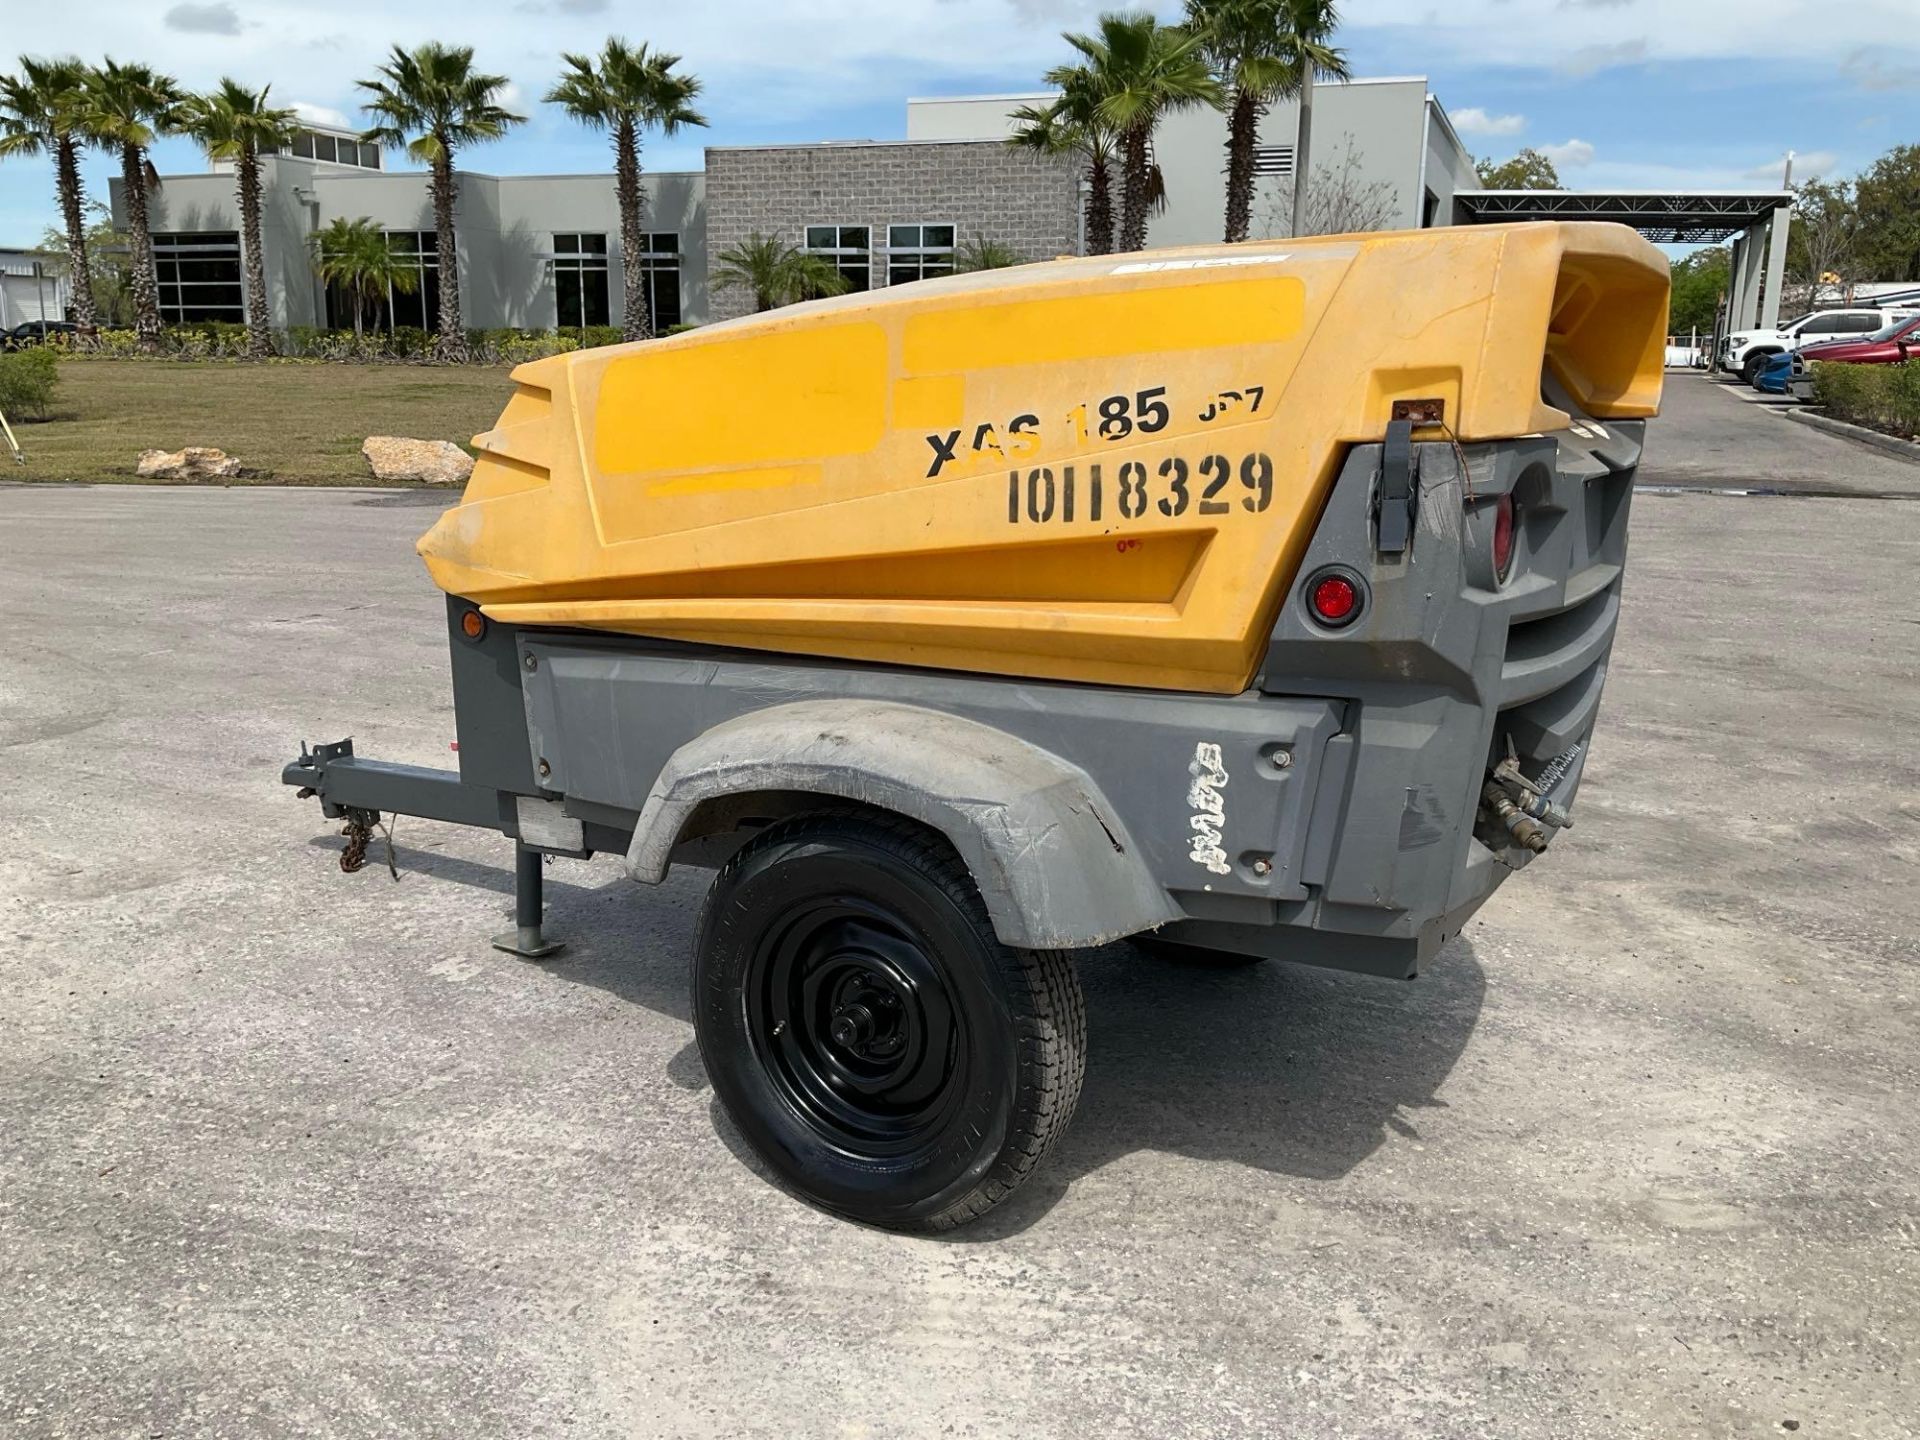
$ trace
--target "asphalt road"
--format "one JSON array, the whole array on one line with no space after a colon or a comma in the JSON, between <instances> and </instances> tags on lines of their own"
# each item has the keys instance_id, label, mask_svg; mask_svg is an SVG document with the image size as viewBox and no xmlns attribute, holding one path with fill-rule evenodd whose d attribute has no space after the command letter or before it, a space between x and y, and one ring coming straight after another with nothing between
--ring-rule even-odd
<instances>
[{"instance_id":1,"label":"asphalt road","mask_svg":"<svg viewBox=\"0 0 1920 1440\"><path fill-rule=\"evenodd\" d=\"M1708 489L1770 488L1792 493L1846 493L1920 498L1920 464L1855 442L1843 440L1785 418L1796 401L1768 395L1736 381L1685 373L1670 376L1658 436L1640 476L1644 485Z\"/></svg>"},{"instance_id":2,"label":"asphalt road","mask_svg":"<svg viewBox=\"0 0 1920 1440\"><path fill-rule=\"evenodd\" d=\"M26 1436L1234 1436L1339 1437L1904 1436L1920 1433L1920 1140L1914 1007L1920 931L1920 632L1913 600L1920 504L1642 494L1623 631L1577 828L1502 892L1420 981L1395 984L1276 965L1228 974L1172 970L1118 946L1085 961L1093 1051L1082 1113L1045 1174L987 1221L945 1240L902 1239L829 1221L763 1181L711 1101L687 1023L686 958L703 876L641 892L606 860L553 867L551 928L572 943L559 962L532 966L489 949L511 890L506 841L403 819L395 884L380 865L342 877L334 837L276 781L296 742L353 734L365 754L444 764L450 728L440 603L410 551L441 497L357 492L2 488L0 508L0 1426ZM1846 485L1893 463L1679 378L1648 474L1754 474L1790 439L1804 473Z\"/></svg>"}]
</instances>

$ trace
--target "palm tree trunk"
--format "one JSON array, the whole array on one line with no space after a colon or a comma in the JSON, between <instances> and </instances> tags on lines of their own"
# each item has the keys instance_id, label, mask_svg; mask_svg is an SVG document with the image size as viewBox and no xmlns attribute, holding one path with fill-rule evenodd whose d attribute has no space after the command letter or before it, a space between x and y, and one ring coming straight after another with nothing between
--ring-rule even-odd
<instances>
[{"instance_id":1,"label":"palm tree trunk","mask_svg":"<svg viewBox=\"0 0 1920 1440\"><path fill-rule=\"evenodd\" d=\"M262 242L262 183L257 152L249 142L242 150L237 163L237 197L242 218L248 330L247 353L253 359L269 358L273 352Z\"/></svg>"},{"instance_id":2,"label":"palm tree trunk","mask_svg":"<svg viewBox=\"0 0 1920 1440\"><path fill-rule=\"evenodd\" d=\"M149 211L143 146L125 143L122 147L123 182L127 204L131 263L130 286L135 316L135 330L139 348L147 352L157 352L161 346L164 329L159 309L149 222Z\"/></svg>"},{"instance_id":3,"label":"palm tree trunk","mask_svg":"<svg viewBox=\"0 0 1920 1440\"><path fill-rule=\"evenodd\" d=\"M56 145L56 188L65 226L69 259L71 294L68 318L80 328L83 337L89 337L97 330L98 316L93 290L84 216L84 189L78 166L78 145L69 137L61 136Z\"/></svg>"},{"instance_id":4,"label":"palm tree trunk","mask_svg":"<svg viewBox=\"0 0 1920 1440\"><path fill-rule=\"evenodd\" d=\"M1299 96L1298 125L1294 159L1294 193L1292 223L1292 234L1299 237L1305 229L1309 188L1311 179L1310 154L1313 78L1313 66L1309 61L1302 66L1302 84Z\"/></svg>"},{"instance_id":5,"label":"palm tree trunk","mask_svg":"<svg viewBox=\"0 0 1920 1440\"><path fill-rule=\"evenodd\" d=\"M1227 144L1227 190L1223 239L1229 243L1245 241L1249 235L1257 132L1260 108L1254 96L1243 88L1236 87L1229 116L1229 134Z\"/></svg>"},{"instance_id":6,"label":"palm tree trunk","mask_svg":"<svg viewBox=\"0 0 1920 1440\"><path fill-rule=\"evenodd\" d=\"M644 267L645 237L642 228L642 198L638 127L632 117L623 117L613 130L616 159L616 191L621 230L623 295L623 339L630 342L651 338L652 331L646 292Z\"/></svg>"},{"instance_id":7,"label":"palm tree trunk","mask_svg":"<svg viewBox=\"0 0 1920 1440\"><path fill-rule=\"evenodd\" d=\"M1125 252L1143 250L1146 244L1149 191L1148 127L1141 125L1128 129L1122 136L1123 164L1123 187L1119 250Z\"/></svg>"},{"instance_id":8,"label":"palm tree trunk","mask_svg":"<svg viewBox=\"0 0 1920 1440\"><path fill-rule=\"evenodd\" d=\"M1087 250L1091 255L1104 255L1112 253L1114 238L1114 220L1109 162L1104 154L1091 158L1089 169L1089 191L1087 205Z\"/></svg>"},{"instance_id":9,"label":"palm tree trunk","mask_svg":"<svg viewBox=\"0 0 1920 1440\"><path fill-rule=\"evenodd\" d=\"M439 359L464 363L468 354L461 313L458 266L454 225L456 186L451 147L445 137L441 137L440 152L432 162L430 188L435 213L439 292L434 350Z\"/></svg>"}]
</instances>

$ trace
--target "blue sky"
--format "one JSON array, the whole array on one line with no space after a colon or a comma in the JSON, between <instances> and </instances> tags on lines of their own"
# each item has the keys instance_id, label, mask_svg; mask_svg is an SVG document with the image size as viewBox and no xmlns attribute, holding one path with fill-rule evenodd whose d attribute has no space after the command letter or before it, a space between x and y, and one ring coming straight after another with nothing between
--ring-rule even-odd
<instances>
[{"instance_id":1,"label":"blue sky","mask_svg":"<svg viewBox=\"0 0 1920 1440\"><path fill-rule=\"evenodd\" d=\"M610 32L677 51L705 82L710 130L650 143L644 162L653 169L699 168L702 144L899 137L906 96L1032 89L1045 68L1066 56L1059 31L1086 28L1103 5L1066 0L808 0L804 5L715 0L669 6L623 0L416 0L404 9L376 0L90 0L58 6L9 0L5 42L11 51L146 59L198 88L228 73L250 84L271 83L276 99L356 121L353 80L370 72L389 45L433 38L475 45L482 64L511 76L527 126L469 159L472 168L504 173L586 171L606 165L605 144L537 102L565 50L591 49ZM1503 157L1528 144L1554 154L1570 187L1747 187L1775 181L1786 150L1799 152L1798 173L1852 174L1892 145L1920 140L1920 0L1345 0L1340 38L1356 75L1424 74L1475 152ZM0 163L0 246L34 241L53 217L50 170L42 161ZM154 156L163 174L203 168L191 144L167 140ZM89 188L104 197L110 161L97 155L86 164Z\"/></svg>"}]
</instances>

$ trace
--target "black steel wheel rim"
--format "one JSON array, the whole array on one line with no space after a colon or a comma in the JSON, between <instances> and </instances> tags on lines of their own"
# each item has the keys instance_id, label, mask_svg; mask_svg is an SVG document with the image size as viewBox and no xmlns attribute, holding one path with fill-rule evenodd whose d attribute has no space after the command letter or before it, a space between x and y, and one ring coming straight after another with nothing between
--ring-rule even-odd
<instances>
[{"instance_id":1,"label":"black steel wheel rim","mask_svg":"<svg viewBox=\"0 0 1920 1440\"><path fill-rule=\"evenodd\" d=\"M837 896L801 900L765 929L748 962L744 991L747 1027L757 1056L780 1099L815 1132L849 1155L881 1158L910 1153L939 1135L967 1092L963 1015L934 950L915 926L891 908L862 897Z\"/></svg>"}]
</instances>

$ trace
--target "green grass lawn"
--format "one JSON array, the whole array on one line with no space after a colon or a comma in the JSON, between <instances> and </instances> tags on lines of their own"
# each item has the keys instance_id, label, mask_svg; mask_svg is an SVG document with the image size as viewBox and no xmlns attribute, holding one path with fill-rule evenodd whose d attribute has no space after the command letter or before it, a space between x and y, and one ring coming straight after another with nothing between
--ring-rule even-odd
<instances>
[{"instance_id":1,"label":"green grass lawn","mask_svg":"<svg viewBox=\"0 0 1920 1440\"><path fill-rule=\"evenodd\" d=\"M308 485L375 484L359 446L374 433L466 442L492 426L512 390L506 368L331 364L264 364L121 360L78 360L61 363L59 384L48 420L23 422L19 416L8 416L29 462L16 468L0 443L0 479L140 483L134 472L141 450L209 446L224 450L258 473L249 483Z\"/></svg>"}]
</instances>

